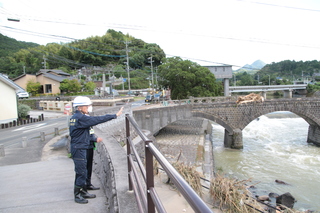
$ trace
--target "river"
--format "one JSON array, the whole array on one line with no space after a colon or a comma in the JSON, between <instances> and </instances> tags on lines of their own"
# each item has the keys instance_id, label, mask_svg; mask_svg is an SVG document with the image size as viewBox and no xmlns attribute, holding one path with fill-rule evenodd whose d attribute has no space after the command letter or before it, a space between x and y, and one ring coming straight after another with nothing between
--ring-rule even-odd
<instances>
[{"instance_id":1,"label":"river","mask_svg":"<svg viewBox=\"0 0 320 213\"><path fill-rule=\"evenodd\" d=\"M320 204L319 200L320 190L320 148L307 143L308 123L303 119L299 117L292 118L292 113L288 112L277 112L280 118L269 118L266 116L262 116L258 119L251 122L243 131L243 150L237 150L231 149L223 147L224 128L215 123L212 124L213 130L213 150L214 154L215 168L221 170L225 173L243 180L251 178L253 184L258 183L255 190L260 195L266 195L272 192L279 194L289 192L294 196L297 201L293 207L298 210L313 210L320 211ZM282 185L274 182L276 179L282 180L290 185Z\"/></svg>"}]
</instances>

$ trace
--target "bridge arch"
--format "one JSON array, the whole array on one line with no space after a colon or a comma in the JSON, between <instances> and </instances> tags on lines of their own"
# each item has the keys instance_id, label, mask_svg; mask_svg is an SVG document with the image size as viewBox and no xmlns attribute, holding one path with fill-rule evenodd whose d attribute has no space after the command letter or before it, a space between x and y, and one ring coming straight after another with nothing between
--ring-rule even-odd
<instances>
[{"instance_id":1,"label":"bridge arch","mask_svg":"<svg viewBox=\"0 0 320 213\"><path fill-rule=\"evenodd\" d=\"M234 101L216 102L211 97L206 101L202 101L198 103L192 102L185 102L186 104L175 105L141 110L133 112L134 117L140 127L148 130L153 134L157 132L162 128L175 121L195 117L201 117L216 122L225 128L225 136L224 143L226 147L236 148L239 149L243 148L242 135L242 130L252 121L261 116L272 112L281 111L288 111L296 114L304 119L309 125L307 143L313 143L320 146L320 99L314 98L279 99L269 100L262 103L250 103L238 105Z\"/></svg>"},{"instance_id":2,"label":"bridge arch","mask_svg":"<svg viewBox=\"0 0 320 213\"><path fill-rule=\"evenodd\" d=\"M319 120L318 118L314 118L314 115L310 114L311 113L307 111L309 110L300 111L302 110L297 110L293 108L288 107L284 107L280 110L273 110L268 108L267 110L258 111L250 116L250 119L246 120L246 122L241 124L239 127L242 130L250 123L254 120L260 117L260 116L275 112L284 111L292 112L293 113L304 119L309 125L320 125Z\"/></svg>"},{"instance_id":3,"label":"bridge arch","mask_svg":"<svg viewBox=\"0 0 320 213\"><path fill-rule=\"evenodd\" d=\"M251 122L261 116L272 112L281 111L288 111L296 114L304 119L309 124L308 137L307 142L317 144L315 145L320 145L320 99L312 98L299 98L295 99L282 99L268 100L262 103L250 103L238 105L234 102L212 103L207 103L193 104L193 115L201 115L218 123L226 129L224 142L227 147L242 149L243 148L242 135L242 130Z\"/></svg>"}]
</instances>

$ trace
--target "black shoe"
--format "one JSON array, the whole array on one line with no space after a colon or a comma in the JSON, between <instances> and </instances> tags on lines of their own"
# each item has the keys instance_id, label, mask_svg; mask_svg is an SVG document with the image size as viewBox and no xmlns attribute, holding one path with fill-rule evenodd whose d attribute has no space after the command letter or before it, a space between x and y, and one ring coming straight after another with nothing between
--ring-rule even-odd
<instances>
[{"instance_id":1,"label":"black shoe","mask_svg":"<svg viewBox=\"0 0 320 213\"><path fill-rule=\"evenodd\" d=\"M101 187L96 187L91 184L92 185L87 185L87 190L99 190L100 188Z\"/></svg>"},{"instance_id":2,"label":"black shoe","mask_svg":"<svg viewBox=\"0 0 320 213\"><path fill-rule=\"evenodd\" d=\"M87 192L87 188L85 186L81 192L82 197L85 198L96 198L96 195L95 194L91 194Z\"/></svg>"},{"instance_id":3,"label":"black shoe","mask_svg":"<svg viewBox=\"0 0 320 213\"><path fill-rule=\"evenodd\" d=\"M89 203L88 202L88 200L86 200L83 196L82 198L82 193L81 193L83 189L79 187L75 186L74 189L74 195L75 199L74 197L76 203L85 204Z\"/></svg>"}]
</instances>

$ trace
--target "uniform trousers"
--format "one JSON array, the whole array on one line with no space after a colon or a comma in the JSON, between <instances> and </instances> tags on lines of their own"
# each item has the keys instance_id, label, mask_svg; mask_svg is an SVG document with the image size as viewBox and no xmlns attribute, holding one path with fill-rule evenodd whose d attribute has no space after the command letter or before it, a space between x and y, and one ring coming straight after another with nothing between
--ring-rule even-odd
<instances>
[{"instance_id":1,"label":"uniform trousers","mask_svg":"<svg viewBox=\"0 0 320 213\"><path fill-rule=\"evenodd\" d=\"M71 149L71 152L74 163L75 169L75 174L76 172L75 179L75 185L79 187L86 187L87 169L87 156L86 158L87 153L87 149Z\"/></svg>"}]
</instances>

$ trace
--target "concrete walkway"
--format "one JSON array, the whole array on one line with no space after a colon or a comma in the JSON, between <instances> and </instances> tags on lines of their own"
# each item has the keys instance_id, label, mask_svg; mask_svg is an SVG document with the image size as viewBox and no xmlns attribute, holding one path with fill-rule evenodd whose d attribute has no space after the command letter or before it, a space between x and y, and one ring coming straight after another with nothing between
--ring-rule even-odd
<instances>
[{"instance_id":1,"label":"concrete walkway","mask_svg":"<svg viewBox=\"0 0 320 213\"><path fill-rule=\"evenodd\" d=\"M75 173L72 159L67 157L67 151L65 147L60 149L54 149L50 146L60 139L63 135L52 139L46 143L42 150L42 156L41 161L37 162L12 165L8 165L0 166L0 213L19 213L23 212L34 213L89 213L103 213L107 212L106 205L106 197L103 190L89 191L91 193L96 194L97 198L89 199L89 204L78 204L74 202L73 187ZM162 200L167 212L193 212L186 200L169 185L164 183L167 179L166 174L156 176L155 186L159 196ZM31 111L29 114L35 117L43 113L45 118L54 118L61 117L66 115L60 112L36 111ZM99 186L100 181L94 173L92 175L92 181L95 186ZM140 108L149 108L157 107L157 105L151 106L145 105ZM214 209L213 212L221 212Z\"/></svg>"},{"instance_id":2,"label":"concrete walkway","mask_svg":"<svg viewBox=\"0 0 320 213\"><path fill-rule=\"evenodd\" d=\"M0 213L21 213L21 212L36 213L44 212L49 213L85 213L90 212L95 213L106 212L105 202L106 198L103 190L89 191L91 193L96 194L97 198L89 199L89 204L78 204L74 202L73 190L75 173L74 172L74 165L72 159L67 157L67 151L65 147L60 149L54 149L50 146L64 136L54 138L47 142L42 151L42 160L38 162L9 165L0 166ZM65 116L65 114L58 112L36 111L31 111L29 115L36 116L43 113L45 118L55 118ZM93 172L92 178L94 185L99 186L99 180Z\"/></svg>"},{"instance_id":3,"label":"concrete walkway","mask_svg":"<svg viewBox=\"0 0 320 213\"><path fill-rule=\"evenodd\" d=\"M80 213L91 212L96 213L105 212L105 196L101 190L97 191L93 191L97 196L97 198L89 200L89 203L81 205L74 202L73 191L74 174L73 167L73 161L66 157L62 157L55 159L33 163L5 166L0 167L0 198L0 212L5 213L22 213L20 212L37 213L43 212L50 213L71 213L75 212ZM98 183L94 175L94 183Z\"/></svg>"}]
</instances>

